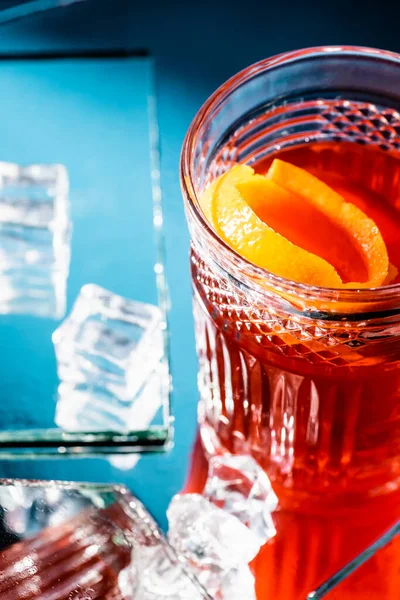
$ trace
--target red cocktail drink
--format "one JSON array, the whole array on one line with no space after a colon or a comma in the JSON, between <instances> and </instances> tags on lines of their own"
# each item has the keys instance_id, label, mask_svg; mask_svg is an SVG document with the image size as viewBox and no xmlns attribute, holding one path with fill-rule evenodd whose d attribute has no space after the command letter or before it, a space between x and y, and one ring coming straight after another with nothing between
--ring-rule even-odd
<instances>
[{"instance_id":1,"label":"red cocktail drink","mask_svg":"<svg viewBox=\"0 0 400 600\"><path fill-rule=\"evenodd\" d=\"M200 418L203 443L207 452L251 453L267 471L283 506L318 513L347 511L351 506L396 489L400 483L400 288L393 275L389 285L357 289L320 287L282 277L247 261L213 230L202 211L199 198L210 183L237 164L248 164L263 175L276 156L310 171L373 219L384 239L392 266L400 266L400 130L399 57L387 52L353 48L322 48L296 52L266 60L244 71L222 86L198 113L187 136L182 155L182 181L192 242L191 259L197 346L199 358ZM327 249L333 240L326 239Z\"/></svg>"}]
</instances>

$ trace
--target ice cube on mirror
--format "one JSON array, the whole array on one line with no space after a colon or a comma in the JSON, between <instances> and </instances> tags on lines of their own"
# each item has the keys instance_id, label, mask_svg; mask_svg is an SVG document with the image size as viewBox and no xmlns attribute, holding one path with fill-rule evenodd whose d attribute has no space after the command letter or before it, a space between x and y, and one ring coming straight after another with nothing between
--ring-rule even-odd
<instances>
[{"instance_id":1,"label":"ice cube on mirror","mask_svg":"<svg viewBox=\"0 0 400 600\"><path fill-rule=\"evenodd\" d=\"M212 457L209 462L209 473L204 495L210 502L236 517L256 534L261 544L265 543L276 534L272 513L278 507L278 500L267 475L254 459L248 455L232 455L228 454Z\"/></svg>"},{"instance_id":2,"label":"ice cube on mirror","mask_svg":"<svg viewBox=\"0 0 400 600\"><path fill-rule=\"evenodd\" d=\"M137 430L146 430L154 420L159 410L162 410L163 401L168 392L169 378L167 366L160 362L137 393L133 403L122 402L105 389L86 384L76 384L60 383L58 390L57 405L55 419L56 424L63 429L70 432L76 432L80 431L91 432L113 431L122 433ZM128 457L119 457L123 463Z\"/></svg>"},{"instance_id":3,"label":"ice cube on mirror","mask_svg":"<svg viewBox=\"0 0 400 600\"><path fill-rule=\"evenodd\" d=\"M158 307L124 298L93 284L83 286L70 313L53 335L59 377L62 383L78 386L100 390L120 401L132 403L144 383L160 362L164 352L163 330L164 324L162 314Z\"/></svg>"},{"instance_id":4,"label":"ice cube on mirror","mask_svg":"<svg viewBox=\"0 0 400 600\"><path fill-rule=\"evenodd\" d=\"M68 175L63 165L38 165L22 166L11 163L0 162L0 314L30 314L61 319L65 313L67 279L69 274L71 225L69 218Z\"/></svg>"},{"instance_id":5,"label":"ice cube on mirror","mask_svg":"<svg viewBox=\"0 0 400 600\"><path fill-rule=\"evenodd\" d=\"M97 600L211 600L193 576L188 573L145 507L124 488L117 486L50 482L0 481L0 596L12 600L23 598L39 598L43 600L69 600L73 598ZM169 584L162 586L163 579Z\"/></svg>"}]
</instances>

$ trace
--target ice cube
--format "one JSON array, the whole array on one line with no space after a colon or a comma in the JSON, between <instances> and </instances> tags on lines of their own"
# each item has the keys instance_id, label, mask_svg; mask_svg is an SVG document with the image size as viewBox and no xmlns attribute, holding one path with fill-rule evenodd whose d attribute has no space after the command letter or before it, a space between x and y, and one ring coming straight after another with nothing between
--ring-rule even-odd
<instances>
[{"instance_id":1,"label":"ice cube","mask_svg":"<svg viewBox=\"0 0 400 600\"><path fill-rule=\"evenodd\" d=\"M120 576L120 583L121 591L128 591L127 597L133 600L192 600L211 599L188 572L184 572L184 567L174 552L166 544L153 546L138 546L134 549L132 557L132 565L135 569L128 574L124 573Z\"/></svg>"},{"instance_id":2,"label":"ice cube","mask_svg":"<svg viewBox=\"0 0 400 600\"><path fill-rule=\"evenodd\" d=\"M134 401L130 403L122 402L105 389L85 383L79 384L61 383L59 386L55 421L58 426L67 431L72 432L84 431L91 432L117 431L122 433L147 429L154 420L158 412L162 408L164 400L167 396L169 383L168 370L163 363L159 363L135 396ZM132 455L117 457L117 466L124 465L126 460L129 469L133 467L138 457Z\"/></svg>"},{"instance_id":3,"label":"ice cube","mask_svg":"<svg viewBox=\"0 0 400 600\"><path fill-rule=\"evenodd\" d=\"M168 538L171 545L179 555L184 557L195 576L212 597L224 600L231 600L230 596L224 594L224 586L229 592L232 588L232 580L245 581L242 585L249 589L248 581L252 578L251 572L247 572L248 564L258 553L260 545L256 536L235 517L208 502L205 498L197 494L187 494L174 497L167 511L169 526ZM254 578L250 587L254 594Z\"/></svg>"},{"instance_id":4,"label":"ice cube","mask_svg":"<svg viewBox=\"0 0 400 600\"><path fill-rule=\"evenodd\" d=\"M224 570L210 569L202 569L191 567L198 581L214 600L256 600L255 583L255 578L249 566L244 564L244 566L228 568Z\"/></svg>"},{"instance_id":5,"label":"ice cube","mask_svg":"<svg viewBox=\"0 0 400 600\"><path fill-rule=\"evenodd\" d=\"M209 462L209 473L204 495L212 503L237 518L256 534L261 544L265 543L276 534L272 513L277 508L278 499L272 488L269 478L255 460L249 455L229 455L213 456Z\"/></svg>"},{"instance_id":6,"label":"ice cube","mask_svg":"<svg viewBox=\"0 0 400 600\"><path fill-rule=\"evenodd\" d=\"M70 235L71 229L69 217L68 182L67 170L61 165L32 165L24 167L15 164L0 162L0 313L5 314L9 313L28 314L57 318L61 318L65 315L66 285L69 271L70 253Z\"/></svg>"},{"instance_id":7,"label":"ice cube","mask_svg":"<svg viewBox=\"0 0 400 600\"><path fill-rule=\"evenodd\" d=\"M58 374L61 382L75 386L82 386L80 390L95 388L120 401L132 403L149 376L159 364L164 352L163 335L164 324L161 311L158 307L124 298L93 284L83 286L70 314L53 334L53 338L58 366Z\"/></svg>"},{"instance_id":8,"label":"ice cube","mask_svg":"<svg viewBox=\"0 0 400 600\"><path fill-rule=\"evenodd\" d=\"M244 566L234 569L229 570L223 577L220 583L220 589L219 593L221 600L256 600L255 583L255 578L248 565L244 565Z\"/></svg>"},{"instance_id":9,"label":"ice cube","mask_svg":"<svg viewBox=\"0 0 400 600\"><path fill-rule=\"evenodd\" d=\"M255 535L235 517L210 503L208 500L197 494L176 495L170 503L167 513L169 525L168 537L172 546L191 563L200 567L223 569L248 564L258 553L260 546Z\"/></svg>"}]
</instances>

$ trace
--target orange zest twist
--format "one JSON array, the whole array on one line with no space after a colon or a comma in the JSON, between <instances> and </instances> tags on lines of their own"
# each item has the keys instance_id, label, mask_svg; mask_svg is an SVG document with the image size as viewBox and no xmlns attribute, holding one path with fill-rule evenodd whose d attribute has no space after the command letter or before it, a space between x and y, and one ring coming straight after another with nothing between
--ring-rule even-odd
<instances>
[{"instance_id":1,"label":"orange zest twist","mask_svg":"<svg viewBox=\"0 0 400 600\"><path fill-rule=\"evenodd\" d=\"M372 288L388 283L396 270L389 263L386 246L378 227L361 209L349 202L323 182L305 170L275 158L266 176L255 174L253 169L246 165L237 165L211 183L201 196L200 205L206 217L217 233L233 250L252 263L282 277L306 284L331 288Z\"/></svg>"}]
</instances>

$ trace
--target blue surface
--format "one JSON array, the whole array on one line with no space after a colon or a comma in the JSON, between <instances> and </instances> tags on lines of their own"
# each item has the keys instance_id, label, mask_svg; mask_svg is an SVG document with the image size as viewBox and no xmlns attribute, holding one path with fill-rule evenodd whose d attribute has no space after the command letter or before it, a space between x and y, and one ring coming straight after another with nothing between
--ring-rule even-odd
<instances>
[{"instance_id":1,"label":"blue surface","mask_svg":"<svg viewBox=\"0 0 400 600\"><path fill-rule=\"evenodd\" d=\"M88 283L94 283L130 299L157 304L157 293L154 269L156 257L153 223L148 103L149 97L153 92L153 63L149 57L34 61L0 61L0 93L4 118L0 119L1 159L21 164L41 164L58 163L65 166L69 180L69 217L72 223L71 260L66 306L68 314L82 286ZM64 315L57 318L34 316L27 301L25 314L0 315L0 337L8 342L3 354L0 393L0 431L55 427L54 419L58 386L54 350L51 337ZM2 260L4 248L0 243Z\"/></svg>"},{"instance_id":2,"label":"blue surface","mask_svg":"<svg viewBox=\"0 0 400 600\"><path fill-rule=\"evenodd\" d=\"M132 471L122 472L104 460L0 463L0 476L10 476L124 482L145 502L161 524L165 524L165 510L172 494L179 490L184 480L194 435L197 396L196 387L196 364L193 335L187 250L188 241L178 178L179 153L184 135L195 112L213 89L236 71L257 60L284 50L327 43L348 43L381 47L399 51L398 19L380 3L376 10L369 12L365 4L335 2L328 6L311 2L262 3L257 8L234 1L227 3L204 2L196 4L180 0L173 3L161 2L152 4L118 0L91 0L64 10L40 15L1 28L0 51L38 50L42 49L140 47L149 47L156 58L162 158L162 183L163 187L167 254L167 271L172 301L171 324L174 389L173 399L176 418L176 448L168 455L143 457Z\"/></svg>"}]
</instances>

